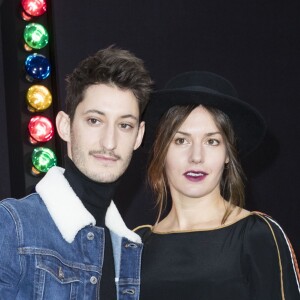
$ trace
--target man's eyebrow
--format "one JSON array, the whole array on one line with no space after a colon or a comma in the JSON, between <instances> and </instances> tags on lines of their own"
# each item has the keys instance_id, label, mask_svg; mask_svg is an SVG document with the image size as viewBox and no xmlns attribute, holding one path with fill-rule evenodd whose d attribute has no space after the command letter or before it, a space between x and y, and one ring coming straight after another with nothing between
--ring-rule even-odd
<instances>
[{"instance_id":1,"label":"man's eyebrow","mask_svg":"<svg viewBox=\"0 0 300 300\"><path fill-rule=\"evenodd\" d=\"M89 113L95 113L101 115L105 115L105 113L101 111L93 109L91 109L86 111L82 114L85 115Z\"/></svg>"},{"instance_id":2,"label":"man's eyebrow","mask_svg":"<svg viewBox=\"0 0 300 300\"><path fill-rule=\"evenodd\" d=\"M125 118L123 119L127 118L131 118L137 121L139 120L137 117L131 114L129 114L121 116L121 118Z\"/></svg>"},{"instance_id":3,"label":"man's eyebrow","mask_svg":"<svg viewBox=\"0 0 300 300\"><path fill-rule=\"evenodd\" d=\"M91 109L86 111L83 113L85 115L89 113L95 113L100 115L105 116L105 113L101 111L95 109ZM135 120L136 121L140 120L139 119L139 118L131 114L127 114L125 115L121 115L120 118L124 119L131 118Z\"/></svg>"}]
</instances>

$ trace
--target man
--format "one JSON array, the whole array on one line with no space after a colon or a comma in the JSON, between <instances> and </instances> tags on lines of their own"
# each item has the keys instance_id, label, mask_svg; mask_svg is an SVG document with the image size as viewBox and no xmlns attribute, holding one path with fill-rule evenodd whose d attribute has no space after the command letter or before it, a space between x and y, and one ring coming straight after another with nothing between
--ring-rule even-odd
<instances>
[{"instance_id":1,"label":"man","mask_svg":"<svg viewBox=\"0 0 300 300\"><path fill-rule=\"evenodd\" d=\"M148 101L152 81L141 60L127 51L110 47L99 51L94 55L82 61L67 79L66 113L60 110L56 119L57 132L67 145L66 169L52 167L36 186L36 192L20 200L7 199L0 202L0 299L56 299L139 299L140 258L142 246L140 238L126 227L114 204L111 200L118 180L129 164L133 151L139 147L143 137L145 126L139 119Z\"/></svg>"}]
</instances>

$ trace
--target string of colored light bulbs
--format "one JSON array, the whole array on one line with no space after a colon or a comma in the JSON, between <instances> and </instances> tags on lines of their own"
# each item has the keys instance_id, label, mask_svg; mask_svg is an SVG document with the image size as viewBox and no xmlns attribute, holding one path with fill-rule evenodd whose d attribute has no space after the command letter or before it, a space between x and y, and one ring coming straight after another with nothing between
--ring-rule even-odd
<instances>
[{"instance_id":1,"label":"string of colored light bulbs","mask_svg":"<svg viewBox=\"0 0 300 300\"><path fill-rule=\"evenodd\" d=\"M28 22L24 29L23 37L25 42L24 49L29 52L35 52L27 56L25 62L26 80L32 84L28 89L26 95L26 100L29 112L35 114L31 118L28 125L29 137L30 144L37 145L42 144L51 140L54 135L54 127L52 121L48 118L40 114L51 106L52 102L52 95L48 88L41 82L50 76L50 63L47 57L37 52L39 50L47 46L49 41L49 36L47 30L42 24L38 23L38 18L47 12L47 5L46 0L21 0L22 12L22 17L24 21ZM32 164L32 174L37 175L44 173L57 164L57 158L53 150L47 147L39 146L34 148L31 156Z\"/></svg>"}]
</instances>

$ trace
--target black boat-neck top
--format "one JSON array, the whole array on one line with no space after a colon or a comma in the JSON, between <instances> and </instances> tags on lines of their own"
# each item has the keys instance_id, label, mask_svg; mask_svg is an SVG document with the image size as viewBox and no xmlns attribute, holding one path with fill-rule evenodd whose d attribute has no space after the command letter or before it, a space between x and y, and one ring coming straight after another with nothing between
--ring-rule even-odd
<instances>
[{"instance_id":1,"label":"black boat-neck top","mask_svg":"<svg viewBox=\"0 0 300 300\"><path fill-rule=\"evenodd\" d=\"M250 300L300 300L299 283L299 273L297 273L297 262L292 258L293 252L284 233L278 224L267 216L262 214L252 213L252 214L234 223L209 230L203 230L157 233L149 225L137 227L136 232L142 236L144 244L141 275L141 292L140 299L145 300Z\"/></svg>"}]
</instances>

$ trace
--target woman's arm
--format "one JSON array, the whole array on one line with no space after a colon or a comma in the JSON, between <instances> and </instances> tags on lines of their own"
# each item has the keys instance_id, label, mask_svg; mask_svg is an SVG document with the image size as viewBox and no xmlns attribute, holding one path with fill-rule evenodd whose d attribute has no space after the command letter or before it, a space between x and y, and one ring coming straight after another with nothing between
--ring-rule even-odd
<instances>
[{"instance_id":1,"label":"woman's arm","mask_svg":"<svg viewBox=\"0 0 300 300\"><path fill-rule=\"evenodd\" d=\"M247 229L245 234L243 262L249 276L250 289L254 299L265 300L300 300L299 269L291 246L285 234L279 225L272 219L265 215L258 213L255 222Z\"/></svg>"}]
</instances>

